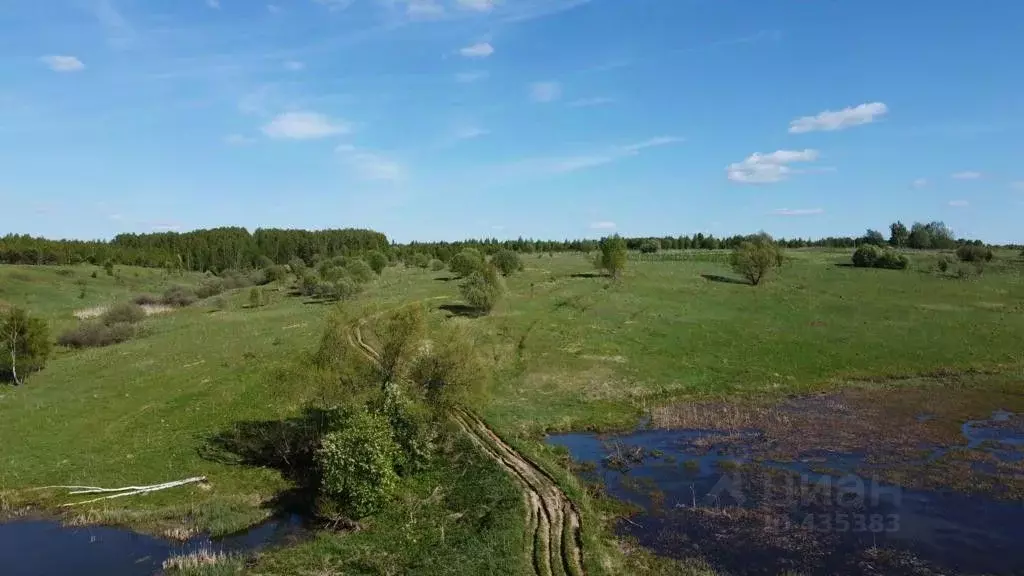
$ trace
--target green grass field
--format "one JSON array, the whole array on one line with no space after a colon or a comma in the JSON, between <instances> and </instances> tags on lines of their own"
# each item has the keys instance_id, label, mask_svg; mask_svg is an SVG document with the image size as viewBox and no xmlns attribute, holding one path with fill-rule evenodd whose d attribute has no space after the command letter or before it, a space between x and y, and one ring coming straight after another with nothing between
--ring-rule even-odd
<instances>
[{"instance_id":1,"label":"green grass field","mask_svg":"<svg viewBox=\"0 0 1024 576\"><path fill-rule=\"evenodd\" d=\"M460 302L457 281L446 281L448 273L391 267L347 307L349 315L366 316L410 301L427 301L437 321L448 317L471 328L493 371L487 397L474 407L510 444L541 462L583 509L588 573L616 572L625 569L655 572L665 566L640 554L623 555L604 525L613 510L590 500L566 468L561 454L542 445L544 431L626 428L655 405L692 398L776 395L835 387L847 381L973 370L1019 375L1024 364L1024 264L1005 252L978 277L964 281L924 271L933 255L916 255L915 270L899 271L848 268L849 252L795 251L779 275L758 288L737 283L719 255L706 253L680 260L631 261L621 282L594 276L589 260L579 255L526 256L526 271L508 280L508 295L491 316L468 319L442 307ZM285 286L270 289L269 305L249 310L245 292L228 293L226 310L204 303L144 320L145 336L113 347L59 353L21 388L0 386L0 510L39 500L28 488L53 484L144 485L204 474L211 480L207 489L189 487L73 509L78 521L117 522L161 534L181 528L227 533L254 523L272 512L266 503L290 485L276 470L221 463L202 456L208 438L240 421L270 421L294 417L325 388L308 366L329 307L290 295ZM355 534L324 533L307 543L263 555L259 573L527 573L520 495L497 466L466 448L458 461L441 459L426 473L404 484L393 507ZM70 276L51 267L0 267L0 299L47 319L55 334L75 323L73 312L179 283L195 283L199 276L169 277L162 271L119 268L120 279L77 266Z\"/></svg>"}]
</instances>

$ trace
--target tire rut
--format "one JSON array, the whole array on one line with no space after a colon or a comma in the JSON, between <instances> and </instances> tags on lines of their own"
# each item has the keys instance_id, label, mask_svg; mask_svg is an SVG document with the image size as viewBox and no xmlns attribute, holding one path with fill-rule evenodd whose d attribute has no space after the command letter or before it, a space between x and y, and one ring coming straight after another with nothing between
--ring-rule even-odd
<instances>
[{"instance_id":1,"label":"tire rut","mask_svg":"<svg viewBox=\"0 0 1024 576\"><path fill-rule=\"evenodd\" d=\"M548 474L505 442L477 416L468 410L457 408L452 411L453 418L461 430L489 457L500 465L519 485L523 492L523 499L527 512L527 540L531 543L529 552L534 572L539 576L584 576L580 514L575 505ZM349 342L375 364L379 362L380 354L362 338L362 329L365 319L355 324L349 335Z\"/></svg>"}]
</instances>

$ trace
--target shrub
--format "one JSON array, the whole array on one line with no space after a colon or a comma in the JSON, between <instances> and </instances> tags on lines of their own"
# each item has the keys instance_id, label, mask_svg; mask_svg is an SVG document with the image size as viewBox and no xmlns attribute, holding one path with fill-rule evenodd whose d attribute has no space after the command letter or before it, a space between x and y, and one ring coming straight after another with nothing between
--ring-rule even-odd
<instances>
[{"instance_id":1,"label":"shrub","mask_svg":"<svg viewBox=\"0 0 1024 576\"><path fill-rule=\"evenodd\" d=\"M361 259L352 259L347 263L346 268L352 279L359 284L363 284L371 281L375 274L373 269L366 262Z\"/></svg>"},{"instance_id":2,"label":"shrub","mask_svg":"<svg viewBox=\"0 0 1024 576\"><path fill-rule=\"evenodd\" d=\"M596 262L598 268L605 271L615 279L618 279L625 267L627 258L627 246L625 240L617 234L610 237L603 238L599 243L600 255Z\"/></svg>"},{"instance_id":3,"label":"shrub","mask_svg":"<svg viewBox=\"0 0 1024 576\"><path fill-rule=\"evenodd\" d=\"M883 249L881 253L873 265L877 268L900 270L907 269L910 264L909 258L905 255L890 249Z\"/></svg>"},{"instance_id":4,"label":"shrub","mask_svg":"<svg viewBox=\"0 0 1024 576\"><path fill-rule=\"evenodd\" d=\"M431 260L429 268L433 271L437 272L438 271L444 270L445 266L444 262L438 259Z\"/></svg>"},{"instance_id":5,"label":"shrub","mask_svg":"<svg viewBox=\"0 0 1024 576\"><path fill-rule=\"evenodd\" d=\"M453 405L463 402L472 394L480 390L486 378L486 372L476 353L473 343L461 329L450 328L436 337L427 351L415 360L410 371L410 380L420 387L432 407L440 413Z\"/></svg>"},{"instance_id":6,"label":"shrub","mask_svg":"<svg viewBox=\"0 0 1024 576\"><path fill-rule=\"evenodd\" d=\"M108 276L114 276L114 263L108 259L103 266L105 271Z\"/></svg>"},{"instance_id":7,"label":"shrub","mask_svg":"<svg viewBox=\"0 0 1024 576\"><path fill-rule=\"evenodd\" d=\"M43 368L50 355L52 348L48 327L45 321L31 316L20 308L12 307L0 310L0 377L11 380L17 385L21 384L25 376Z\"/></svg>"},{"instance_id":8,"label":"shrub","mask_svg":"<svg viewBox=\"0 0 1024 576\"><path fill-rule=\"evenodd\" d=\"M337 298L346 300L355 297L361 290L361 286L352 279L352 278L345 276L334 282L335 293Z\"/></svg>"},{"instance_id":9,"label":"shrub","mask_svg":"<svg viewBox=\"0 0 1024 576\"><path fill-rule=\"evenodd\" d=\"M191 305L196 301L196 294L188 288L183 286L174 286L167 289L164 293L161 302L167 306L183 307Z\"/></svg>"},{"instance_id":10,"label":"shrub","mask_svg":"<svg viewBox=\"0 0 1024 576\"><path fill-rule=\"evenodd\" d=\"M113 306L104 313L100 318L101 322L107 326L120 323L133 324L140 322L146 317L146 312L141 306L132 302L123 302Z\"/></svg>"},{"instance_id":11,"label":"shrub","mask_svg":"<svg viewBox=\"0 0 1024 576\"><path fill-rule=\"evenodd\" d=\"M470 307L480 313L487 314L494 308L499 301L504 291L504 286L495 267L491 265L487 265L480 270L472 273L460 286L460 290Z\"/></svg>"},{"instance_id":12,"label":"shrub","mask_svg":"<svg viewBox=\"0 0 1024 576\"><path fill-rule=\"evenodd\" d=\"M366 253L366 261L375 274L380 275L385 267L388 265L388 257L380 251L374 250Z\"/></svg>"},{"instance_id":13,"label":"shrub","mask_svg":"<svg viewBox=\"0 0 1024 576\"><path fill-rule=\"evenodd\" d=\"M397 309L388 314L379 325L376 335L380 343L380 381L387 382L395 380L403 366L409 360L415 346L419 342L426 330L426 321L425 312L422 306L417 304L412 304Z\"/></svg>"},{"instance_id":14,"label":"shrub","mask_svg":"<svg viewBox=\"0 0 1024 576\"><path fill-rule=\"evenodd\" d=\"M937 259L936 264L936 268L939 272L943 273L947 272L949 268L953 263L953 259L948 255L942 255Z\"/></svg>"},{"instance_id":15,"label":"shrub","mask_svg":"<svg viewBox=\"0 0 1024 576\"><path fill-rule=\"evenodd\" d=\"M250 306L254 308L262 307L264 304L264 294L262 289L258 287L254 287L250 289L249 298Z\"/></svg>"},{"instance_id":16,"label":"shrub","mask_svg":"<svg viewBox=\"0 0 1024 576\"><path fill-rule=\"evenodd\" d=\"M289 271L298 277L302 277L301 276L306 267L305 261L300 258L296 257L290 260L288 266Z\"/></svg>"},{"instance_id":17,"label":"shrub","mask_svg":"<svg viewBox=\"0 0 1024 576\"><path fill-rule=\"evenodd\" d=\"M956 255L959 260L963 262L988 262L992 260L994 256L993 251L988 247L969 244L958 247L956 251Z\"/></svg>"},{"instance_id":18,"label":"shrub","mask_svg":"<svg viewBox=\"0 0 1024 576\"><path fill-rule=\"evenodd\" d=\"M870 267L888 269L906 269L910 263L909 258L905 255L888 248L881 249L872 244L866 244L857 248L852 257L852 262L855 267Z\"/></svg>"},{"instance_id":19,"label":"shrub","mask_svg":"<svg viewBox=\"0 0 1024 576\"><path fill-rule=\"evenodd\" d=\"M324 436L316 453L316 461L320 475L320 485L321 497L333 501L353 519L359 519L374 513L380 509L392 495L397 487L398 477L395 468L400 455L390 424L385 416L361 409L350 411L343 420L339 429Z\"/></svg>"},{"instance_id":20,"label":"shrub","mask_svg":"<svg viewBox=\"0 0 1024 576\"><path fill-rule=\"evenodd\" d=\"M59 268L56 272L57 276L66 277L74 276L75 274L74 270L69 268Z\"/></svg>"},{"instance_id":21,"label":"shrub","mask_svg":"<svg viewBox=\"0 0 1024 576\"><path fill-rule=\"evenodd\" d=\"M141 294L134 297L133 300L134 303L140 306L153 305L161 304L162 300L161 296L156 295L152 294Z\"/></svg>"},{"instance_id":22,"label":"shrub","mask_svg":"<svg viewBox=\"0 0 1024 576\"><path fill-rule=\"evenodd\" d=\"M857 248L852 257L852 262L855 267L874 267L876 262L880 255L881 251L878 247L870 244L866 244Z\"/></svg>"},{"instance_id":23,"label":"shrub","mask_svg":"<svg viewBox=\"0 0 1024 576\"><path fill-rule=\"evenodd\" d=\"M742 242L739 246L734 249L730 256L730 263L734 271L740 274L755 286L759 285L771 270L781 267L785 258L783 251L767 233L760 233L750 240Z\"/></svg>"},{"instance_id":24,"label":"shrub","mask_svg":"<svg viewBox=\"0 0 1024 576\"><path fill-rule=\"evenodd\" d=\"M332 258L322 260L317 265L317 270L321 276L326 278L326 275L331 268L340 268L342 269L346 266L347 260L344 256L337 256Z\"/></svg>"},{"instance_id":25,"label":"shrub","mask_svg":"<svg viewBox=\"0 0 1024 576\"><path fill-rule=\"evenodd\" d=\"M332 282L324 280L317 280L312 295L318 298L325 299L338 299L339 295L336 288L336 284Z\"/></svg>"},{"instance_id":26,"label":"shrub","mask_svg":"<svg viewBox=\"0 0 1024 576\"><path fill-rule=\"evenodd\" d=\"M424 269L428 267L431 259L430 256L424 253L418 253L413 255L410 262L413 266Z\"/></svg>"},{"instance_id":27,"label":"shrub","mask_svg":"<svg viewBox=\"0 0 1024 576\"><path fill-rule=\"evenodd\" d=\"M974 272L970 267L961 264L957 267L956 272L956 278L963 280L968 280L973 276Z\"/></svg>"},{"instance_id":28,"label":"shrub","mask_svg":"<svg viewBox=\"0 0 1024 576\"><path fill-rule=\"evenodd\" d=\"M308 296L314 296L320 283L320 280L316 274L316 273L311 270L306 269L301 272L302 275L299 282L299 288L302 294Z\"/></svg>"},{"instance_id":29,"label":"shrub","mask_svg":"<svg viewBox=\"0 0 1024 576\"><path fill-rule=\"evenodd\" d=\"M57 343L63 346L74 348L101 347L120 343L131 339L136 333L135 327L127 323L119 323L107 325L100 321L89 321L82 323L77 327L60 335Z\"/></svg>"},{"instance_id":30,"label":"shrub","mask_svg":"<svg viewBox=\"0 0 1024 576\"><path fill-rule=\"evenodd\" d=\"M225 290L225 282L222 278L214 277L205 278L196 288L196 295L199 299L203 299L220 294Z\"/></svg>"},{"instance_id":31,"label":"shrub","mask_svg":"<svg viewBox=\"0 0 1024 576\"><path fill-rule=\"evenodd\" d=\"M274 265L267 268L265 268L263 272L266 280L269 283L283 281L287 276L287 269L281 265Z\"/></svg>"},{"instance_id":32,"label":"shrub","mask_svg":"<svg viewBox=\"0 0 1024 576\"><path fill-rule=\"evenodd\" d=\"M333 282L338 280L343 277L348 276L348 272L346 268L339 266L328 266L320 268L320 278L325 281Z\"/></svg>"},{"instance_id":33,"label":"shrub","mask_svg":"<svg viewBox=\"0 0 1024 576\"><path fill-rule=\"evenodd\" d=\"M649 239L643 241L640 245L639 249L641 253L650 254L658 252L661 248L660 244L657 240L653 239Z\"/></svg>"},{"instance_id":34,"label":"shrub","mask_svg":"<svg viewBox=\"0 0 1024 576\"><path fill-rule=\"evenodd\" d=\"M386 418L391 428L395 442L399 449L396 465L401 473L413 473L423 468L429 461L432 449L433 432L423 412L418 405L407 399L398 383L390 382L385 384L380 394L369 405L371 411Z\"/></svg>"},{"instance_id":35,"label":"shrub","mask_svg":"<svg viewBox=\"0 0 1024 576\"><path fill-rule=\"evenodd\" d=\"M98 275L96 271L93 271L90 275L90 277L94 279L98 278Z\"/></svg>"},{"instance_id":36,"label":"shrub","mask_svg":"<svg viewBox=\"0 0 1024 576\"><path fill-rule=\"evenodd\" d=\"M504 276L509 276L523 269L524 266L519 256L516 252L509 250L501 250L492 257L491 262Z\"/></svg>"},{"instance_id":37,"label":"shrub","mask_svg":"<svg viewBox=\"0 0 1024 576\"><path fill-rule=\"evenodd\" d=\"M460 277L467 277L483 268L484 263L482 257L478 251L474 249L465 249L453 256L449 263L449 270L453 273Z\"/></svg>"},{"instance_id":38,"label":"shrub","mask_svg":"<svg viewBox=\"0 0 1024 576\"><path fill-rule=\"evenodd\" d=\"M218 296L210 301L210 305L216 310L222 311L228 309L228 302L223 296Z\"/></svg>"}]
</instances>

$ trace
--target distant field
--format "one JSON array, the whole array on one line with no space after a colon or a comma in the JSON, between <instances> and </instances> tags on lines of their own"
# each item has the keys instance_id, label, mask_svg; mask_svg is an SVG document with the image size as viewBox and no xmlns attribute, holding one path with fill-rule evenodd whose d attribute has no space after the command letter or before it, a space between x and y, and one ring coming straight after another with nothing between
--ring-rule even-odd
<instances>
[{"instance_id":1,"label":"distant field","mask_svg":"<svg viewBox=\"0 0 1024 576\"><path fill-rule=\"evenodd\" d=\"M1024 363L1024 265L1006 252L978 278L959 280L926 272L936 256L916 253L913 271L845 268L849 251L792 250L786 268L764 285L756 288L735 282L721 252L633 259L620 283L594 276L590 263L580 255L525 256L526 271L508 280L509 296L489 318L452 318L471 327L494 368L489 397L476 409L509 441L546 464L589 514L595 514L575 481L540 442L544 430L628 427L653 406L684 398L802 392L836 386L847 380L975 369L1018 373ZM289 295L285 286L272 289L267 307L246 309L246 293L227 294L228 308L219 311L207 303L145 320L147 336L108 348L60 353L22 388L0 388L0 508L26 500L22 488L63 483L119 486L207 475L213 488L173 490L96 507L93 516L159 531L174 527L185 516L191 528L229 532L268 515L262 503L288 486L277 471L214 462L200 455L206 438L239 421L293 417L320 388L304 367L317 343L328 307ZM120 280L106 276L102 268L75 267L71 276L52 267L0 267L0 299L46 317L55 331L74 324L74 311L199 278L166 276L164 272L118 267ZM315 542L264 557L268 573L292 573L325 564L359 573L344 559L381 545L394 557L390 567L421 566L423 573L444 573L443 566L430 564L430 546L401 546L400 515L413 514L415 498L426 499L445 476L440 471L409 491L398 512L380 520L380 542L370 532L351 537L324 535ZM438 320L454 313L438 307L459 302L457 281L447 281L448 273L390 268L347 308L364 316L410 301L427 299ZM520 528L516 524L487 542L473 540L472 530L458 537L449 564L462 554L499 555L501 537L518 552ZM481 462L481 473L499 504L494 512L508 524L521 503L499 499L512 484ZM596 516L588 516L587 538L607 539ZM401 554L416 554L421 564L400 561ZM497 563L510 568L516 562L504 557Z\"/></svg>"}]
</instances>

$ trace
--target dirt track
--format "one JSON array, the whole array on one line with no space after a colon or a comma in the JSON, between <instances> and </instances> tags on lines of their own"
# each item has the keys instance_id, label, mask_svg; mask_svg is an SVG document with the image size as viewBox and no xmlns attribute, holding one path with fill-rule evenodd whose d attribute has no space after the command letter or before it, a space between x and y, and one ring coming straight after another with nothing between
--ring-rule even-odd
<instances>
[{"instance_id":1,"label":"dirt track","mask_svg":"<svg viewBox=\"0 0 1024 576\"><path fill-rule=\"evenodd\" d=\"M583 576L585 572L582 560L582 547L580 515L574 504L545 472L506 443L477 416L464 409L455 409L452 416L461 429L480 447L482 451L501 465L521 486L528 513L528 535L532 543L530 553L535 574L542 576ZM363 340L361 330L364 320L356 324L349 336L350 343L374 362L379 362L380 354Z\"/></svg>"}]
</instances>

